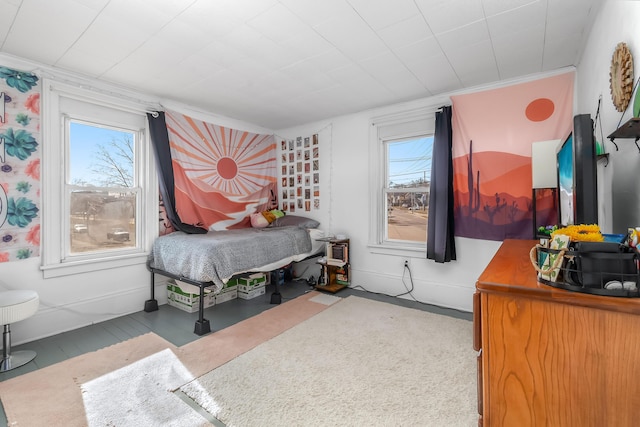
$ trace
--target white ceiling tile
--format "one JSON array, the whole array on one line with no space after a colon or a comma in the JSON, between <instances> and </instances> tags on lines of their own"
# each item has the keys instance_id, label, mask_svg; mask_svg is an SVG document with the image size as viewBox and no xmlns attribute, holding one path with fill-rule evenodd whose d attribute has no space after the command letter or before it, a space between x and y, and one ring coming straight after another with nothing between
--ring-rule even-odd
<instances>
[{"instance_id":1,"label":"white ceiling tile","mask_svg":"<svg viewBox=\"0 0 640 427\"><path fill-rule=\"evenodd\" d=\"M182 46L174 43L173 41L165 40L157 38L152 38L143 43L133 54L128 56L126 59L133 57L138 57L143 59L150 63L151 66L158 67L167 66L168 61L167 57L171 59L171 61L180 62L192 53L184 50L183 50Z\"/></svg>"},{"instance_id":2,"label":"white ceiling tile","mask_svg":"<svg viewBox=\"0 0 640 427\"><path fill-rule=\"evenodd\" d=\"M3 46L3 51L49 64L55 63L91 23L97 15L97 11L83 6L72 0L63 0L52 2L45 0L32 0L23 2ZM68 10L73 10L73 19L69 19Z\"/></svg>"},{"instance_id":3,"label":"white ceiling tile","mask_svg":"<svg viewBox=\"0 0 640 427\"><path fill-rule=\"evenodd\" d=\"M266 37L276 42L280 42L305 31L309 27L288 9L284 6L280 4L276 5L258 15L247 22L247 25L258 31Z\"/></svg>"},{"instance_id":4,"label":"white ceiling tile","mask_svg":"<svg viewBox=\"0 0 640 427\"><path fill-rule=\"evenodd\" d=\"M312 29L307 26L304 30L286 39L279 43L282 48L293 53L300 59L304 59L316 56L334 49L334 46Z\"/></svg>"},{"instance_id":5,"label":"white ceiling tile","mask_svg":"<svg viewBox=\"0 0 640 427\"><path fill-rule=\"evenodd\" d=\"M352 7L348 4L346 0L324 0L320 1L316 0L280 0L280 2L303 21L310 25L317 25L333 17L352 12Z\"/></svg>"},{"instance_id":6,"label":"white ceiling tile","mask_svg":"<svg viewBox=\"0 0 640 427\"><path fill-rule=\"evenodd\" d=\"M324 21L318 24L313 25L313 28L322 36L335 46L343 44L352 38L365 38L375 36L375 33L359 15L352 9L340 15L335 15Z\"/></svg>"},{"instance_id":7,"label":"white ceiling tile","mask_svg":"<svg viewBox=\"0 0 640 427\"><path fill-rule=\"evenodd\" d=\"M184 22L177 20L173 20L166 25L156 34L156 38L164 42L181 50L181 54L184 56L189 55L201 49L209 43L208 37L198 29Z\"/></svg>"},{"instance_id":8,"label":"white ceiling tile","mask_svg":"<svg viewBox=\"0 0 640 427\"><path fill-rule=\"evenodd\" d=\"M109 2L111 0L72 0L79 5L98 11L102 10ZM20 4L24 0L12 0L13 3Z\"/></svg>"},{"instance_id":9,"label":"white ceiling tile","mask_svg":"<svg viewBox=\"0 0 640 427\"><path fill-rule=\"evenodd\" d=\"M544 26L528 29L500 37L491 38L501 78L506 79L542 71L544 47Z\"/></svg>"},{"instance_id":10,"label":"white ceiling tile","mask_svg":"<svg viewBox=\"0 0 640 427\"><path fill-rule=\"evenodd\" d=\"M577 44L581 38L577 35L562 40L550 41L549 40L545 41L543 63L543 70L546 71L564 67L574 64L579 55L580 51Z\"/></svg>"},{"instance_id":11,"label":"white ceiling tile","mask_svg":"<svg viewBox=\"0 0 640 427\"><path fill-rule=\"evenodd\" d=\"M112 17L111 15L101 14L94 22L76 41L73 46L59 61L60 65L73 63L74 59L82 61L82 57L87 54L95 59L100 58L102 63L116 63L125 58L133 52L149 38L148 34L142 31L136 26L129 25L121 20ZM87 64L88 68L93 65Z\"/></svg>"},{"instance_id":12,"label":"white ceiling tile","mask_svg":"<svg viewBox=\"0 0 640 427\"><path fill-rule=\"evenodd\" d=\"M418 58L407 65L412 72L427 89L433 94L457 90L463 87L447 58L442 54L428 58Z\"/></svg>"},{"instance_id":13,"label":"white ceiling tile","mask_svg":"<svg viewBox=\"0 0 640 427\"><path fill-rule=\"evenodd\" d=\"M415 0L431 30L435 35L444 32L476 22L485 18L481 0Z\"/></svg>"},{"instance_id":14,"label":"white ceiling tile","mask_svg":"<svg viewBox=\"0 0 640 427\"><path fill-rule=\"evenodd\" d=\"M18 10L19 4L13 4L7 1L2 1L0 4L0 46L1 48L14 20Z\"/></svg>"},{"instance_id":15,"label":"white ceiling tile","mask_svg":"<svg viewBox=\"0 0 640 427\"><path fill-rule=\"evenodd\" d=\"M491 37L507 36L512 33L520 32L529 28L544 28L546 17L546 10L545 3L539 2L535 2L527 5L504 12L488 17L486 21L488 26Z\"/></svg>"},{"instance_id":16,"label":"white ceiling tile","mask_svg":"<svg viewBox=\"0 0 640 427\"><path fill-rule=\"evenodd\" d=\"M327 74L318 71L313 62L309 61L302 61L280 69L282 73L289 76L289 78L295 78L299 79L304 83L309 86L310 91L314 91L322 88L325 86L331 86L335 84L335 81Z\"/></svg>"},{"instance_id":17,"label":"white ceiling tile","mask_svg":"<svg viewBox=\"0 0 640 427\"><path fill-rule=\"evenodd\" d=\"M538 5L538 6L546 9L547 0L482 0L482 4L484 12L487 18L492 16L517 9L526 6Z\"/></svg>"},{"instance_id":18,"label":"white ceiling tile","mask_svg":"<svg viewBox=\"0 0 640 427\"><path fill-rule=\"evenodd\" d=\"M405 62L410 62L416 58L426 58L437 55L441 55L443 51L435 37L429 37L393 50L394 52L399 58Z\"/></svg>"},{"instance_id":19,"label":"white ceiling tile","mask_svg":"<svg viewBox=\"0 0 640 427\"><path fill-rule=\"evenodd\" d=\"M224 2L207 0L199 0L190 5L190 7L182 12L176 19L196 28L214 39L226 35L239 26L243 24L242 20L227 13L225 13L225 9L228 5Z\"/></svg>"},{"instance_id":20,"label":"white ceiling tile","mask_svg":"<svg viewBox=\"0 0 640 427\"><path fill-rule=\"evenodd\" d=\"M229 14L236 17L242 21L246 22L255 17L279 3L278 0L223 0L228 4L228 8L225 10L225 14ZM170 1L172 0L165 0Z\"/></svg>"},{"instance_id":21,"label":"white ceiling tile","mask_svg":"<svg viewBox=\"0 0 640 427\"><path fill-rule=\"evenodd\" d=\"M198 54L204 57L209 58L216 63L228 68L232 66L237 61L242 60L248 56L232 46L227 42L223 41L212 41L201 49Z\"/></svg>"},{"instance_id":22,"label":"white ceiling tile","mask_svg":"<svg viewBox=\"0 0 640 427\"><path fill-rule=\"evenodd\" d=\"M317 55L308 59L321 71L326 72L346 66L354 62L346 56L346 55L335 48Z\"/></svg>"},{"instance_id":23,"label":"white ceiling tile","mask_svg":"<svg viewBox=\"0 0 640 427\"><path fill-rule=\"evenodd\" d=\"M149 4L140 0L110 0L102 12L102 14L124 23L150 35L153 35L174 18L174 14L183 10L188 4L181 2L168 2L172 4L161 7L161 3L155 1L151 7Z\"/></svg>"},{"instance_id":24,"label":"white ceiling tile","mask_svg":"<svg viewBox=\"0 0 640 427\"><path fill-rule=\"evenodd\" d=\"M390 51L384 43L378 38L374 36L368 36L364 37L359 37L346 40L336 47L341 51L349 58L355 61L359 61Z\"/></svg>"},{"instance_id":25,"label":"white ceiling tile","mask_svg":"<svg viewBox=\"0 0 640 427\"><path fill-rule=\"evenodd\" d=\"M379 30L377 32L380 38L384 41L386 45L393 49L399 48L433 36L423 17L420 14Z\"/></svg>"},{"instance_id":26,"label":"white ceiling tile","mask_svg":"<svg viewBox=\"0 0 640 427\"><path fill-rule=\"evenodd\" d=\"M450 31L438 34L435 36L442 49L446 52L454 50L457 50L466 46L471 46L490 39L489 32L485 21L479 21L462 27L458 27Z\"/></svg>"},{"instance_id":27,"label":"white ceiling tile","mask_svg":"<svg viewBox=\"0 0 640 427\"><path fill-rule=\"evenodd\" d=\"M376 1L366 0L347 0L357 12L373 29L378 30L408 19L414 16L419 12L413 0Z\"/></svg>"},{"instance_id":28,"label":"white ceiling tile","mask_svg":"<svg viewBox=\"0 0 640 427\"><path fill-rule=\"evenodd\" d=\"M406 70L405 66L397 57L397 56L390 52L385 52L385 53L369 58L357 63L362 67L362 69L366 72L379 80L386 80L387 76L395 74Z\"/></svg>"},{"instance_id":29,"label":"white ceiling tile","mask_svg":"<svg viewBox=\"0 0 640 427\"><path fill-rule=\"evenodd\" d=\"M472 45L467 45L447 52L447 57L460 80L466 88L468 87L479 84L483 81L495 81L499 80L499 75L492 47L489 39Z\"/></svg>"},{"instance_id":30,"label":"white ceiling tile","mask_svg":"<svg viewBox=\"0 0 640 427\"><path fill-rule=\"evenodd\" d=\"M400 101L405 101L425 97L430 95L430 93L425 87L410 71L405 69L405 70L394 75L384 82L384 86L400 98Z\"/></svg>"},{"instance_id":31,"label":"white ceiling tile","mask_svg":"<svg viewBox=\"0 0 640 427\"><path fill-rule=\"evenodd\" d=\"M102 55L99 50L91 49L87 50L74 46L67 51L64 56L57 61L57 66L64 69L81 73L96 78L101 76L118 63Z\"/></svg>"},{"instance_id":32,"label":"white ceiling tile","mask_svg":"<svg viewBox=\"0 0 640 427\"><path fill-rule=\"evenodd\" d=\"M361 78L364 71L361 66L356 63L349 63L348 65L328 71L327 73L331 78L340 83L345 84Z\"/></svg>"}]
</instances>

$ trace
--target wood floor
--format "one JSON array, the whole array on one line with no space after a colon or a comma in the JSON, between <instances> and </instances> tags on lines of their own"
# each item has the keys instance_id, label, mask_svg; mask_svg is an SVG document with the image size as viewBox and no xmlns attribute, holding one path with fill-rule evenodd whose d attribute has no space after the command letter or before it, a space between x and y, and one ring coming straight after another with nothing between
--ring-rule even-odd
<instances>
[{"instance_id":1,"label":"wood floor","mask_svg":"<svg viewBox=\"0 0 640 427\"><path fill-rule=\"evenodd\" d=\"M37 357L25 366L0 374L0 382L89 352L95 351L149 332L153 332L177 346L181 346L201 338L192 332L198 313L188 313L167 305L162 305L158 311L147 313L142 311L28 343L20 346L13 346L12 351L32 349L37 352ZM232 300L205 310L205 316L210 322L213 333L274 307L270 302L272 288L268 285L266 294L251 300ZM469 320L472 320L472 314L387 296L347 288L334 295L340 297L354 295ZM281 286L282 302L293 299L313 289L302 281L293 281ZM7 427L7 422L4 410L0 407L0 427Z\"/></svg>"}]
</instances>

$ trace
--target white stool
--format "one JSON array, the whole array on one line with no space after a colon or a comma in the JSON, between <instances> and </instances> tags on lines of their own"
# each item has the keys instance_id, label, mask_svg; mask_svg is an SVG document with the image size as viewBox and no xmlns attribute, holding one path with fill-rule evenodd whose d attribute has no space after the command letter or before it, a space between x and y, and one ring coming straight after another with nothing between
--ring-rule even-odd
<instances>
[{"instance_id":1,"label":"white stool","mask_svg":"<svg viewBox=\"0 0 640 427\"><path fill-rule=\"evenodd\" d=\"M26 364L36 357L36 352L29 350L22 350L11 353L11 339L10 324L28 318L37 312L39 305L39 297L36 291L28 290L12 290L10 291L0 291L0 324L4 325L3 340L3 357L0 363L0 372L8 371Z\"/></svg>"}]
</instances>

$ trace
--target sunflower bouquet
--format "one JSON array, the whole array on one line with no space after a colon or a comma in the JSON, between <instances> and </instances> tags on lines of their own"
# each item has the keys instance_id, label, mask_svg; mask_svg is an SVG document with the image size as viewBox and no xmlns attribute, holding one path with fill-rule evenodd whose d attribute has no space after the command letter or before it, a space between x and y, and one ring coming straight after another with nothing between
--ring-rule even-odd
<instances>
[{"instance_id":1,"label":"sunflower bouquet","mask_svg":"<svg viewBox=\"0 0 640 427\"><path fill-rule=\"evenodd\" d=\"M600 242L604 241L604 237L601 232L599 226L596 224L582 224L578 225L571 225L557 229L551 233L552 240L557 235L569 236L571 242Z\"/></svg>"}]
</instances>

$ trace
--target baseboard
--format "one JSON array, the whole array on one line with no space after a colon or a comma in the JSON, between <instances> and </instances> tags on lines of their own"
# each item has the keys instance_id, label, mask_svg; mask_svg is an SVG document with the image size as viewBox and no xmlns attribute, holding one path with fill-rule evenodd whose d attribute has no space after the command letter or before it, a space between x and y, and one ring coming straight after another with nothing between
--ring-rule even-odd
<instances>
[{"instance_id":1,"label":"baseboard","mask_svg":"<svg viewBox=\"0 0 640 427\"><path fill-rule=\"evenodd\" d=\"M18 345L66 332L115 318L142 311L144 307L144 302L150 298L150 289L148 284L145 286L141 286L117 292L112 292L62 305L54 306L41 299L39 311L34 315L24 320L11 325L12 335L12 345ZM167 303L167 278L155 280L155 297L160 305Z\"/></svg>"}]
</instances>

